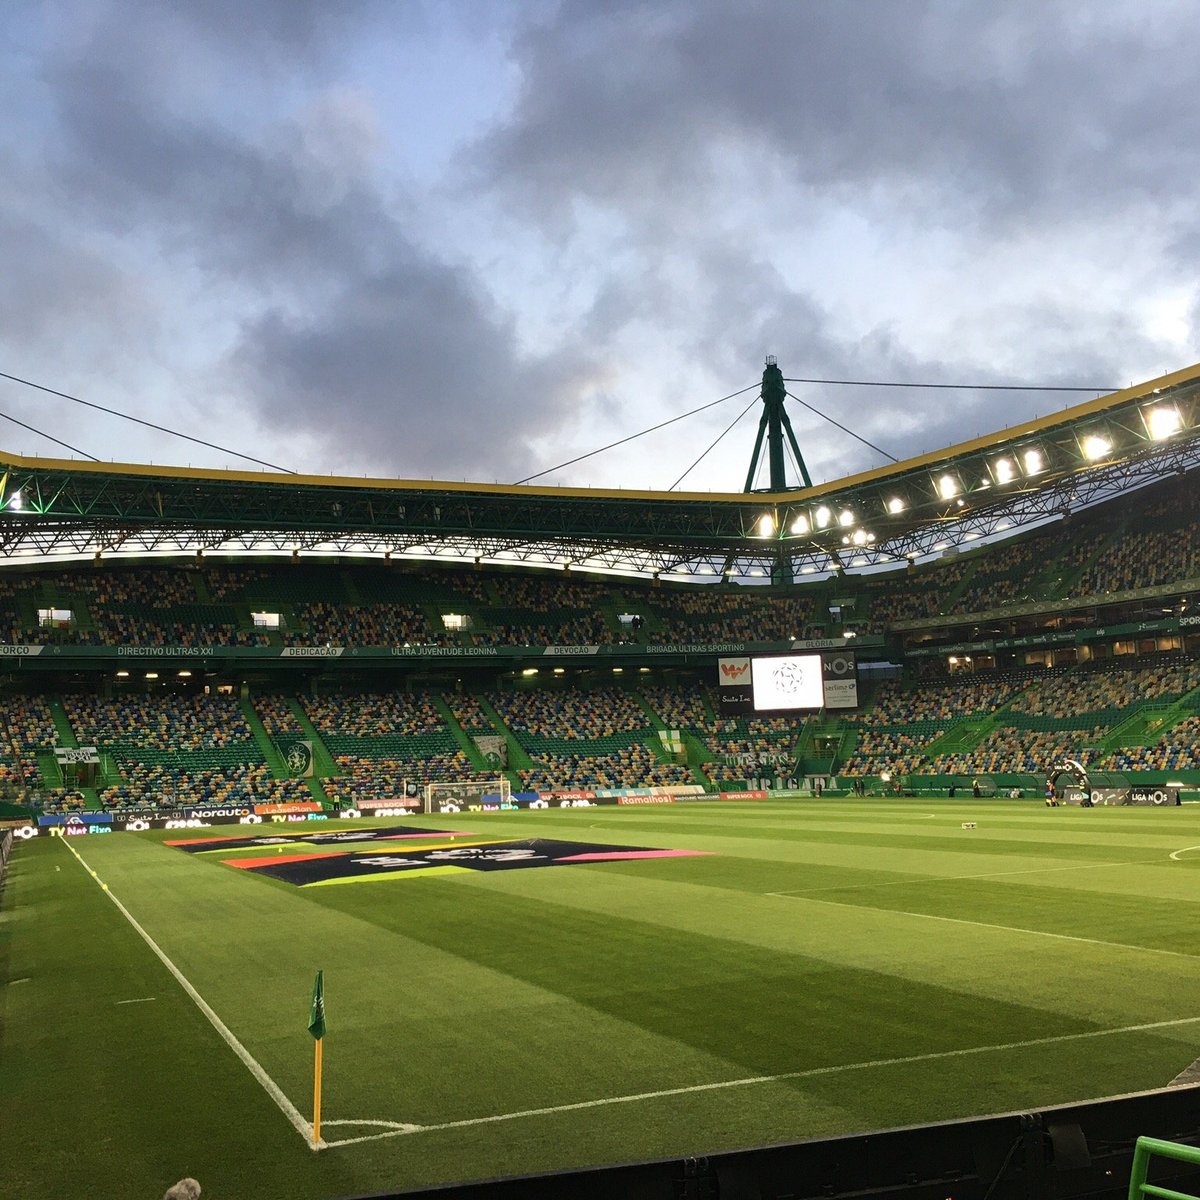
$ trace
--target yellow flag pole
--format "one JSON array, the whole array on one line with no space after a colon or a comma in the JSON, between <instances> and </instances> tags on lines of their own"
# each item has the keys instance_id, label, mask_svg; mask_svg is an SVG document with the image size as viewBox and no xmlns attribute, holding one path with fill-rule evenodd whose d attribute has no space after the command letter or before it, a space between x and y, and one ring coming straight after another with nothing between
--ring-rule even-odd
<instances>
[{"instance_id":1,"label":"yellow flag pole","mask_svg":"<svg viewBox=\"0 0 1200 1200\"><path fill-rule=\"evenodd\" d=\"M322 1052L323 1038L317 1038L315 1042L314 1080L313 1123L313 1139L314 1145L318 1145L320 1140L321 1093L322 1087Z\"/></svg>"}]
</instances>

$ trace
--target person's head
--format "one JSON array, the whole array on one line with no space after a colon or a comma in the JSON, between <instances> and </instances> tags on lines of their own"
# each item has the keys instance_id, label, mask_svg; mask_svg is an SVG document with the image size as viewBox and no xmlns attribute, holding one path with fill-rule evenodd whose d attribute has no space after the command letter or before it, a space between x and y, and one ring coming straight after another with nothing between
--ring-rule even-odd
<instances>
[{"instance_id":1,"label":"person's head","mask_svg":"<svg viewBox=\"0 0 1200 1200\"><path fill-rule=\"evenodd\" d=\"M197 1200L201 1195L201 1185L194 1179L189 1177L181 1180L167 1189L162 1200Z\"/></svg>"}]
</instances>

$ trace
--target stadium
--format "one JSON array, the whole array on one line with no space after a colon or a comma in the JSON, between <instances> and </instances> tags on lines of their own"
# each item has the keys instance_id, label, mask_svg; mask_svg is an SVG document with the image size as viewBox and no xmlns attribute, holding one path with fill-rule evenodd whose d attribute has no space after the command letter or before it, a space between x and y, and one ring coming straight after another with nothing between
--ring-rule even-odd
<instances>
[{"instance_id":1,"label":"stadium","mask_svg":"<svg viewBox=\"0 0 1200 1200\"><path fill-rule=\"evenodd\" d=\"M1138 1135L1186 1141L1200 1132L1191 904L1200 900L1200 516L1194 483L1200 448L1199 365L940 452L822 485L786 483L786 379L768 359L758 444L772 465L768 490L690 494L313 477L1 457L4 893L5 1196L150 1195L185 1174L216 1196L325 1198L439 1191L442 1196L1051 1196L1124 1193Z\"/></svg>"}]
</instances>

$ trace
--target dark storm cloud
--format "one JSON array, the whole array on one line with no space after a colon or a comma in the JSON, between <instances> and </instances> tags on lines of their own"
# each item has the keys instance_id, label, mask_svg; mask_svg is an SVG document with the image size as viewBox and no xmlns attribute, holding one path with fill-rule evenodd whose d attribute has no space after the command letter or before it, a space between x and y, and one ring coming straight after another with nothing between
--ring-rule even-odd
<instances>
[{"instance_id":1,"label":"dark storm cloud","mask_svg":"<svg viewBox=\"0 0 1200 1200\"><path fill-rule=\"evenodd\" d=\"M1029 264L1029 301L1020 312L997 312L992 353L978 365L948 337L935 352L917 353L900 334L839 326L821 304L821 278L775 274L748 253L743 225L726 218L740 203L801 234L827 213L847 206L914 245L909 270L919 277L921 236L950 236L969 270L972 251L1110 225L1101 251L1117 273L1145 246L1136 239L1153 229L1167 246L1162 275L1191 285L1193 255L1169 249L1171 241L1200 233L1194 169L1200 145L1189 10L1175 6L1060 3L988 6L941 3L804 4L628 3L608 7L570 0L550 19L532 23L514 46L524 83L510 120L475 148L493 187L524 202L558 240L582 201L621 216L625 249L645 256L644 289L653 295L663 282L654 264L675 253L694 266L694 351L734 380L766 350L803 375L941 382L1012 382L1012 362L1018 378L1045 384L1126 382L1121 363L1158 361L1152 342L1121 309L1123 298L1072 297ZM922 394L837 390L825 407L851 413L850 424L901 457L1027 418L1069 398L1013 394L1000 406L986 393L958 393L949 404ZM607 292L591 326L598 338L642 319L642 303L620 304ZM842 454L818 432L816 453L835 471L860 464L861 447ZM959 285L984 297L995 282L983 273Z\"/></svg>"},{"instance_id":2,"label":"dark storm cloud","mask_svg":"<svg viewBox=\"0 0 1200 1200\"><path fill-rule=\"evenodd\" d=\"M1200 155L1189 10L1173 5L1060 4L977 6L958 3L788 4L753 2L737 6L688 0L604 6L576 0L527 31L516 47L525 82L514 118L487 146L494 171L512 185L522 182L549 204L575 192L615 202L688 204L688 189L709 177L716 147L757 142L782 156L799 183L824 187L918 186L908 197L891 190L886 199L914 205L946 203L992 215L1076 206L1102 210L1160 196L1179 185L1174 175Z\"/></svg>"},{"instance_id":3,"label":"dark storm cloud","mask_svg":"<svg viewBox=\"0 0 1200 1200\"><path fill-rule=\"evenodd\" d=\"M236 6L209 2L182 19L151 4L139 6L147 20L128 29L117 17L97 24L78 52L56 66L53 81L62 136L56 169L74 204L114 233L154 237L170 262L201 270L214 288L240 290L255 297L226 363L223 385L244 394L266 428L316 438L325 462L341 469L387 474L511 477L528 473L526 440L572 418L576 393L589 368L582 354L526 360L519 355L509 319L496 312L479 282L461 268L439 260L419 246L406 227L406 198L381 192L370 171L370 131L334 99L254 137L189 103L194 81L175 89L169 83L173 61L184 67L202 24L207 39L218 29L227 43L239 39L245 18L221 24ZM326 5L247 7L256 37L282 54L307 46L327 34ZM312 151L314 135L331 154Z\"/></svg>"},{"instance_id":4,"label":"dark storm cloud","mask_svg":"<svg viewBox=\"0 0 1200 1200\"><path fill-rule=\"evenodd\" d=\"M502 319L488 314L468 275L431 262L410 262L399 268L357 280L323 312L296 319L274 311L247 328L238 357L275 427L286 434L297 422L321 434L336 432L336 457L363 470L387 461L384 450L411 476L508 481L531 472L526 442L558 417L549 398L568 400L586 380L566 363L548 360L520 367L514 361L512 331Z\"/></svg>"}]
</instances>

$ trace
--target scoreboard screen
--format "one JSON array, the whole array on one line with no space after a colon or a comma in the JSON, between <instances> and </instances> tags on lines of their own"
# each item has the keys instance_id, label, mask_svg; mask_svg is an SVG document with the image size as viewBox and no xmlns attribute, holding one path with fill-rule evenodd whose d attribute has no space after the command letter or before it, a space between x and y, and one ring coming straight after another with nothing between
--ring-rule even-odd
<instances>
[{"instance_id":1,"label":"scoreboard screen","mask_svg":"<svg viewBox=\"0 0 1200 1200\"><path fill-rule=\"evenodd\" d=\"M774 656L756 657L751 659L753 706L756 711L813 710L825 707L822 659L821 654L789 654Z\"/></svg>"}]
</instances>

